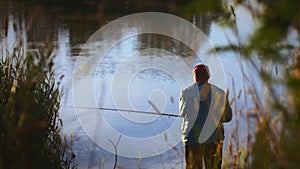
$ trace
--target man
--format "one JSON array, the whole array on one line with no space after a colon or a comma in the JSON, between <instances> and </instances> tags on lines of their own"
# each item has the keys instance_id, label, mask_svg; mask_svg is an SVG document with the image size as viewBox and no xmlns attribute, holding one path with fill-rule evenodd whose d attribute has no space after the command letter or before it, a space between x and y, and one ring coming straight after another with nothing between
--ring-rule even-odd
<instances>
[{"instance_id":1,"label":"man","mask_svg":"<svg viewBox=\"0 0 300 169\"><path fill-rule=\"evenodd\" d=\"M199 169L203 168L203 158L204 160L205 169L210 169L221 168L222 158L222 146L224 138L224 130L222 122L229 122L232 118L232 111L228 101L228 93L226 93L221 89L207 82L209 81L210 75L208 67L203 64L199 64L194 67L193 74L195 83L186 89L182 91L179 105L180 107L180 114L184 119L182 125L182 140L185 147L186 169Z\"/></svg>"}]
</instances>

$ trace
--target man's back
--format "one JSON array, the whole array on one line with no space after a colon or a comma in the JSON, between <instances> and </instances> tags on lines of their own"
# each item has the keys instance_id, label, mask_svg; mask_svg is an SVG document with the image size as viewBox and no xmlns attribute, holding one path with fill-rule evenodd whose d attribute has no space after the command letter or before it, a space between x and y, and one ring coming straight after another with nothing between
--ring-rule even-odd
<instances>
[{"instance_id":1,"label":"man's back","mask_svg":"<svg viewBox=\"0 0 300 169\"><path fill-rule=\"evenodd\" d=\"M228 115L226 117L231 118L225 121L230 121L232 116L230 106L226 103L225 92L221 89L215 86L208 83L196 83L191 86L183 91L182 94L180 104L180 110L181 114L184 118L184 121L182 125L183 142L187 144L204 143L211 143L218 142L224 139L224 131L222 123L224 121L223 114L225 108Z\"/></svg>"}]
</instances>

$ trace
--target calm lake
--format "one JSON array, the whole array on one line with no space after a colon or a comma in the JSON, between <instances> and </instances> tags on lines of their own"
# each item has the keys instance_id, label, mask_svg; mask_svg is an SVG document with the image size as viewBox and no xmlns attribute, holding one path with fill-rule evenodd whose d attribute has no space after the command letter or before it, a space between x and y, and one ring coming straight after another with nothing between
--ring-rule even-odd
<instances>
[{"instance_id":1,"label":"calm lake","mask_svg":"<svg viewBox=\"0 0 300 169\"><path fill-rule=\"evenodd\" d=\"M241 64L245 70L251 72L251 68L241 61L238 54L231 52L209 55L208 51L215 46L238 42L231 30L223 28L216 23L218 16L195 14L189 24L196 26L206 37L198 42L193 43L194 46L188 46L178 39L158 33L138 33L141 25L131 17L124 20L116 20L121 22L111 22L116 19L140 12L160 12L177 15L181 4L176 3L164 4L159 1L145 4L133 1L100 2L96 1L74 1L74 3L58 3L53 2L29 3L14 1L10 2L0 1L0 42L2 51L11 52L15 46L22 45L26 51L36 52L40 49L45 49L49 44L54 47L55 62L54 67L57 80L64 76L60 81L60 86L63 92L61 109L60 114L63 121L63 134L72 142L72 146L76 155L76 161L80 168L112 168L115 160L113 144L118 144L118 168L144 168L148 169L165 168L185 168L185 163L182 144L180 140L180 118L157 115L141 114L133 112L91 109L99 107L136 110L174 114L179 114L178 105L180 91L192 84L193 80L191 70L194 65L204 61L191 48L196 49L201 55L214 57L217 62L210 67L212 76L211 82L219 83L224 90L229 89L231 99L233 93L238 93L242 86ZM234 112L234 117L232 121L225 125L226 138L223 149L225 155L226 154L231 133L239 127L238 135L244 143L248 125L243 115L235 112L244 107L244 102L238 99L237 106L233 106ZM249 36L255 26L249 13L244 8L237 8L237 24L242 43ZM105 25L110 25L114 31L104 30L100 30L99 39L88 39L98 34L96 32ZM179 28L180 34L187 34L191 32L184 32L186 27L179 24L169 31L175 31L175 28ZM116 26L112 23L122 26L115 31ZM254 85L260 85L259 81ZM162 28L166 26L159 24ZM114 42L112 46L107 45Z\"/></svg>"}]
</instances>

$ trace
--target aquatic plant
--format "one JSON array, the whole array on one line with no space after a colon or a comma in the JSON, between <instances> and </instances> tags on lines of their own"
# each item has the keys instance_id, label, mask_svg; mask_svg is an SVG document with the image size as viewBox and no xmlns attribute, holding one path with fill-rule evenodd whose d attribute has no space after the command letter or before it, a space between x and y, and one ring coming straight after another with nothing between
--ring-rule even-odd
<instances>
[{"instance_id":1,"label":"aquatic plant","mask_svg":"<svg viewBox=\"0 0 300 169\"><path fill-rule=\"evenodd\" d=\"M0 168L71 168L75 167L74 162L75 155L71 150L66 141L61 135L62 121L59 117L60 97L59 85L55 81L52 69L53 64L52 59L52 48L46 48L35 53L25 53L21 46L17 46L12 53L2 52L0 63L0 154Z\"/></svg>"}]
</instances>

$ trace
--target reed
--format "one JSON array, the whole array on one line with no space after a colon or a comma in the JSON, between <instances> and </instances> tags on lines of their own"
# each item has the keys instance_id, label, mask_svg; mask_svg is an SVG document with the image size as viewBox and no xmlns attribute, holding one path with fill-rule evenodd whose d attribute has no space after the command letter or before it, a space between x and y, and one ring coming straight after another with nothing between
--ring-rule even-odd
<instances>
[{"instance_id":1,"label":"reed","mask_svg":"<svg viewBox=\"0 0 300 169\"><path fill-rule=\"evenodd\" d=\"M60 97L59 85L55 81L52 69L52 48L46 48L36 53L25 53L21 46L16 46L12 53L2 52L0 63L0 153L0 168L49 168L53 169L58 168L73 168L77 167L74 163L75 156L65 138L61 136L62 121L59 117Z\"/></svg>"},{"instance_id":2,"label":"reed","mask_svg":"<svg viewBox=\"0 0 300 169\"><path fill-rule=\"evenodd\" d=\"M236 151L232 151L231 147L237 139L238 133L233 133L229 143L229 151L228 158L233 157L233 161L226 161L225 168L298 168L300 155L299 151L300 147L300 139L299 135L300 127L299 113L300 107L300 94L299 90L300 78L299 74L300 60L299 45L297 46L288 41L289 35L292 31L296 31L298 35L297 44L300 40L299 27L295 26L298 21L293 18L299 18L299 14L296 9L293 1L285 2L286 6L282 6L283 1L270 2L266 1L262 2L263 11L255 10L249 3L240 1L230 8L233 18L233 23L231 27L236 33L236 37L238 40L238 45L232 44L226 47L218 48L225 51L232 51L238 53L248 65L251 65L259 80L262 85L254 87L256 82L251 79L245 74L245 70L241 68L243 76L243 83L245 87L242 90L245 97L244 102L248 101L249 107L240 110L236 110L237 115L244 114L244 116L235 116L240 119L246 118L247 128L246 142L240 141L242 143L236 147ZM247 8L254 18L261 21L259 26L246 44L240 43L240 37L237 26L235 8L237 6L241 6ZM239 125L234 126L238 129Z\"/></svg>"}]
</instances>

